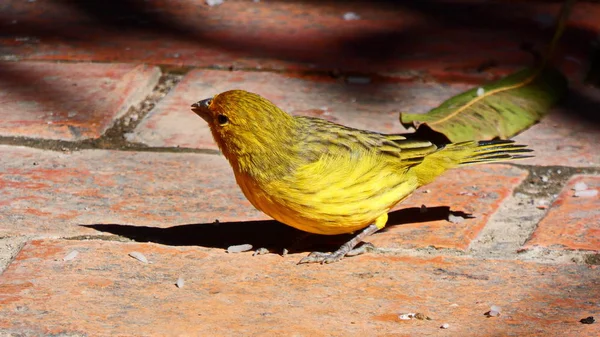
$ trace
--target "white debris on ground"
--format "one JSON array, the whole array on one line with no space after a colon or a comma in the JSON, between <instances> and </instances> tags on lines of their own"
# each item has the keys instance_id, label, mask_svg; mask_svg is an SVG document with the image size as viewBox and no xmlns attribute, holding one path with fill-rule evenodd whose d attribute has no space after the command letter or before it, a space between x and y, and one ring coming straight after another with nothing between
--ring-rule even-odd
<instances>
[{"instance_id":1,"label":"white debris on ground","mask_svg":"<svg viewBox=\"0 0 600 337\"><path fill-rule=\"evenodd\" d=\"M245 252L250 250L254 247L250 244L243 244L239 245L233 245L228 247L227 249L227 253L236 253Z\"/></svg>"},{"instance_id":2,"label":"white debris on ground","mask_svg":"<svg viewBox=\"0 0 600 337\"><path fill-rule=\"evenodd\" d=\"M541 209L547 209L548 207L549 202L548 201L544 199L539 199L536 204L536 208Z\"/></svg>"},{"instance_id":3,"label":"white debris on ground","mask_svg":"<svg viewBox=\"0 0 600 337\"><path fill-rule=\"evenodd\" d=\"M220 5L224 3L224 0L205 0L205 1L207 5L213 7L211 6L215 6Z\"/></svg>"},{"instance_id":4,"label":"white debris on ground","mask_svg":"<svg viewBox=\"0 0 600 337\"><path fill-rule=\"evenodd\" d=\"M490 309L487 314L490 317L495 317L500 316L501 310L501 309L499 306L493 305L490 308Z\"/></svg>"},{"instance_id":5,"label":"white debris on ground","mask_svg":"<svg viewBox=\"0 0 600 337\"><path fill-rule=\"evenodd\" d=\"M357 14L353 12L347 12L343 15L343 19L347 21L355 20L359 20L360 18L361 17Z\"/></svg>"},{"instance_id":6,"label":"white debris on ground","mask_svg":"<svg viewBox=\"0 0 600 337\"><path fill-rule=\"evenodd\" d=\"M253 256L262 255L269 253L269 250L263 247L258 249L253 253Z\"/></svg>"},{"instance_id":7,"label":"white debris on ground","mask_svg":"<svg viewBox=\"0 0 600 337\"><path fill-rule=\"evenodd\" d=\"M577 191L574 193L574 197L593 197L598 195L598 190L594 189L587 189L589 190Z\"/></svg>"},{"instance_id":8,"label":"white debris on ground","mask_svg":"<svg viewBox=\"0 0 600 337\"><path fill-rule=\"evenodd\" d=\"M449 214L448 219L449 222L457 224L460 223L462 223L465 219L464 217L451 214Z\"/></svg>"},{"instance_id":9,"label":"white debris on ground","mask_svg":"<svg viewBox=\"0 0 600 337\"><path fill-rule=\"evenodd\" d=\"M142 253L133 251L135 252L130 252L128 255L131 257L136 259L137 260L146 264L149 263L147 259Z\"/></svg>"},{"instance_id":10,"label":"white debris on ground","mask_svg":"<svg viewBox=\"0 0 600 337\"><path fill-rule=\"evenodd\" d=\"M477 96L480 97L484 95L485 93L485 92L484 88L480 87L477 90Z\"/></svg>"},{"instance_id":11,"label":"white debris on ground","mask_svg":"<svg viewBox=\"0 0 600 337\"><path fill-rule=\"evenodd\" d=\"M415 317L415 313L402 313L404 314L399 314L398 317L401 320L409 320Z\"/></svg>"},{"instance_id":12,"label":"white debris on ground","mask_svg":"<svg viewBox=\"0 0 600 337\"><path fill-rule=\"evenodd\" d=\"M577 191L581 191L589 189L588 188L587 184L586 184L583 182L579 182L574 185L573 190Z\"/></svg>"},{"instance_id":13,"label":"white debris on ground","mask_svg":"<svg viewBox=\"0 0 600 337\"><path fill-rule=\"evenodd\" d=\"M79 252L76 250L74 250L70 252L63 258L63 261L69 261L74 259L78 256Z\"/></svg>"},{"instance_id":14,"label":"white debris on ground","mask_svg":"<svg viewBox=\"0 0 600 337\"><path fill-rule=\"evenodd\" d=\"M440 328L443 329L447 329L449 328L449 324L447 323L445 323L441 325Z\"/></svg>"},{"instance_id":15,"label":"white debris on ground","mask_svg":"<svg viewBox=\"0 0 600 337\"><path fill-rule=\"evenodd\" d=\"M183 288L183 287L185 283L185 282L183 278L184 277L179 277L176 282L176 286L179 288Z\"/></svg>"},{"instance_id":16,"label":"white debris on ground","mask_svg":"<svg viewBox=\"0 0 600 337\"><path fill-rule=\"evenodd\" d=\"M598 190L596 189L589 189L588 185L583 182L579 182L575 184L573 188L572 189L576 192L572 195L575 197L593 197L598 195Z\"/></svg>"},{"instance_id":17,"label":"white debris on ground","mask_svg":"<svg viewBox=\"0 0 600 337\"><path fill-rule=\"evenodd\" d=\"M412 319L425 320L432 320L432 318L422 313L401 313L403 314L399 314L398 317L401 320L408 320Z\"/></svg>"}]
</instances>

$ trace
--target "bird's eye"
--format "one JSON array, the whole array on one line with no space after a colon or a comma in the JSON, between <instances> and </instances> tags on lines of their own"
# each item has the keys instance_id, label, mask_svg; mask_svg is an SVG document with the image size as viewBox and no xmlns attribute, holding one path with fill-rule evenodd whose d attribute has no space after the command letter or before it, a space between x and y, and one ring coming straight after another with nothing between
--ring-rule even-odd
<instances>
[{"instance_id":1,"label":"bird's eye","mask_svg":"<svg viewBox=\"0 0 600 337\"><path fill-rule=\"evenodd\" d=\"M207 108L209 107L212 102L212 99L206 99L201 102L204 107Z\"/></svg>"},{"instance_id":2,"label":"bird's eye","mask_svg":"<svg viewBox=\"0 0 600 337\"><path fill-rule=\"evenodd\" d=\"M219 114L217 117L217 118L219 125L224 125L228 123L228 117L222 114Z\"/></svg>"}]
</instances>

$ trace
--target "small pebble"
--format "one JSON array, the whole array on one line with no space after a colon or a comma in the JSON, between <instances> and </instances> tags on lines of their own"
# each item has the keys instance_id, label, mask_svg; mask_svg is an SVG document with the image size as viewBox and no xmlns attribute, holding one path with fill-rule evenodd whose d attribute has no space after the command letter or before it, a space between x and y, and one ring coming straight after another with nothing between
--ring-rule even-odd
<instances>
[{"instance_id":1,"label":"small pebble","mask_svg":"<svg viewBox=\"0 0 600 337\"><path fill-rule=\"evenodd\" d=\"M457 216L452 214L449 214L448 219L449 222L454 223L456 224L461 223L466 219L461 216Z\"/></svg>"},{"instance_id":2,"label":"small pebble","mask_svg":"<svg viewBox=\"0 0 600 337\"><path fill-rule=\"evenodd\" d=\"M451 307L458 307L459 305L455 303L454 303L449 306Z\"/></svg>"},{"instance_id":3,"label":"small pebble","mask_svg":"<svg viewBox=\"0 0 600 337\"><path fill-rule=\"evenodd\" d=\"M490 309L486 314L489 317L495 317L500 316L501 309L499 306L493 305L492 305Z\"/></svg>"},{"instance_id":4,"label":"small pebble","mask_svg":"<svg viewBox=\"0 0 600 337\"><path fill-rule=\"evenodd\" d=\"M543 182L545 183L549 181L549 178L546 176L541 176L541 178L542 182Z\"/></svg>"},{"instance_id":5,"label":"small pebble","mask_svg":"<svg viewBox=\"0 0 600 337\"><path fill-rule=\"evenodd\" d=\"M63 258L63 261L69 261L74 259L78 256L79 252L76 250L74 250L70 252Z\"/></svg>"},{"instance_id":6,"label":"small pebble","mask_svg":"<svg viewBox=\"0 0 600 337\"><path fill-rule=\"evenodd\" d=\"M258 249L253 253L253 256L268 254L269 253L268 249L267 249L263 247Z\"/></svg>"},{"instance_id":7,"label":"small pebble","mask_svg":"<svg viewBox=\"0 0 600 337\"><path fill-rule=\"evenodd\" d=\"M589 190L577 191L574 193L574 197L593 197L598 195L598 190L594 189L587 189Z\"/></svg>"},{"instance_id":8,"label":"small pebble","mask_svg":"<svg viewBox=\"0 0 600 337\"><path fill-rule=\"evenodd\" d=\"M224 0L205 0L206 4L209 6L215 6L223 4Z\"/></svg>"},{"instance_id":9,"label":"small pebble","mask_svg":"<svg viewBox=\"0 0 600 337\"><path fill-rule=\"evenodd\" d=\"M583 324L592 324L596 321L595 320L593 316L589 316L589 317L584 318L579 321Z\"/></svg>"},{"instance_id":10,"label":"small pebble","mask_svg":"<svg viewBox=\"0 0 600 337\"><path fill-rule=\"evenodd\" d=\"M427 189L428 190L423 190L422 193L431 193L431 190Z\"/></svg>"},{"instance_id":11,"label":"small pebble","mask_svg":"<svg viewBox=\"0 0 600 337\"><path fill-rule=\"evenodd\" d=\"M360 18L361 17L357 14L353 12L348 12L343 15L343 19L348 21L353 20L359 20Z\"/></svg>"},{"instance_id":12,"label":"small pebble","mask_svg":"<svg viewBox=\"0 0 600 337\"><path fill-rule=\"evenodd\" d=\"M283 247L282 256L286 256L288 253L289 252L288 249L284 248Z\"/></svg>"},{"instance_id":13,"label":"small pebble","mask_svg":"<svg viewBox=\"0 0 600 337\"><path fill-rule=\"evenodd\" d=\"M248 244L243 244L241 245L233 245L228 247L227 249L227 253L236 253L245 252L250 250L254 247L252 245Z\"/></svg>"},{"instance_id":14,"label":"small pebble","mask_svg":"<svg viewBox=\"0 0 600 337\"><path fill-rule=\"evenodd\" d=\"M176 282L176 286L179 288L183 288L183 287L185 283L184 279L181 277L179 277Z\"/></svg>"},{"instance_id":15,"label":"small pebble","mask_svg":"<svg viewBox=\"0 0 600 337\"><path fill-rule=\"evenodd\" d=\"M130 252L128 255L138 260L139 261L144 263L147 264L148 262L147 258L141 253L137 252Z\"/></svg>"},{"instance_id":16,"label":"small pebble","mask_svg":"<svg viewBox=\"0 0 600 337\"><path fill-rule=\"evenodd\" d=\"M573 190L577 191L581 191L589 189L588 188L587 184L586 184L583 182L577 182L573 188Z\"/></svg>"},{"instance_id":17,"label":"small pebble","mask_svg":"<svg viewBox=\"0 0 600 337\"><path fill-rule=\"evenodd\" d=\"M443 329L447 329L449 328L449 324L447 323L445 323L441 325L440 328Z\"/></svg>"},{"instance_id":18,"label":"small pebble","mask_svg":"<svg viewBox=\"0 0 600 337\"><path fill-rule=\"evenodd\" d=\"M427 208L424 204L422 205L421 205L420 209L420 213L425 213L427 212Z\"/></svg>"},{"instance_id":19,"label":"small pebble","mask_svg":"<svg viewBox=\"0 0 600 337\"><path fill-rule=\"evenodd\" d=\"M409 320L413 318L414 318L415 314L416 313L404 313L406 314L401 314L397 317L401 320Z\"/></svg>"},{"instance_id":20,"label":"small pebble","mask_svg":"<svg viewBox=\"0 0 600 337\"><path fill-rule=\"evenodd\" d=\"M477 90L477 96L479 96L479 97L484 95L485 91L484 88L480 87Z\"/></svg>"}]
</instances>

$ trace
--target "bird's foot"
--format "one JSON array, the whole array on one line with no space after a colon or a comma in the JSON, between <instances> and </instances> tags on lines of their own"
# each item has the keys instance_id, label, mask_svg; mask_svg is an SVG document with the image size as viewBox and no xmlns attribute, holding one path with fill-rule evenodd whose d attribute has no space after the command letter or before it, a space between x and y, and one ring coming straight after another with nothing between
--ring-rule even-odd
<instances>
[{"instance_id":1,"label":"bird's foot","mask_svg":"<svg viewBox=\"0 0 600 337\"><path fill-rule=\"evenodd\" d=\"M313 252L298 262L298 264L313 263L319 263L326 264L333 263L339 261L345 257L357 256L373 250L375 248L373 244L369 243L365 243L359 247L353 249L348 245L345 244L336 251L332 253Z\"/></svg>"}]
</instances>

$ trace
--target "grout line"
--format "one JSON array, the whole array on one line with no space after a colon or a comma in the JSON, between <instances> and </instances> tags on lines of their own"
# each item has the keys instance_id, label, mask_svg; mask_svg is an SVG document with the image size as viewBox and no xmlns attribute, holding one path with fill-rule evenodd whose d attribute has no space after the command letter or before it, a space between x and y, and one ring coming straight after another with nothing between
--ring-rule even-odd
<instances>
[{"instance_id":1,"label":"grout line","mask_svg":"<svg viewBox=\"0 0 600 337\"><path fill-rule=\"evenodd\" d=\"M4 274L3 273L14 260L21 251L27 242L29 238L22 236L18 236L14 237L0 237L0 275Z\"/></svg>"}]
</instances>

